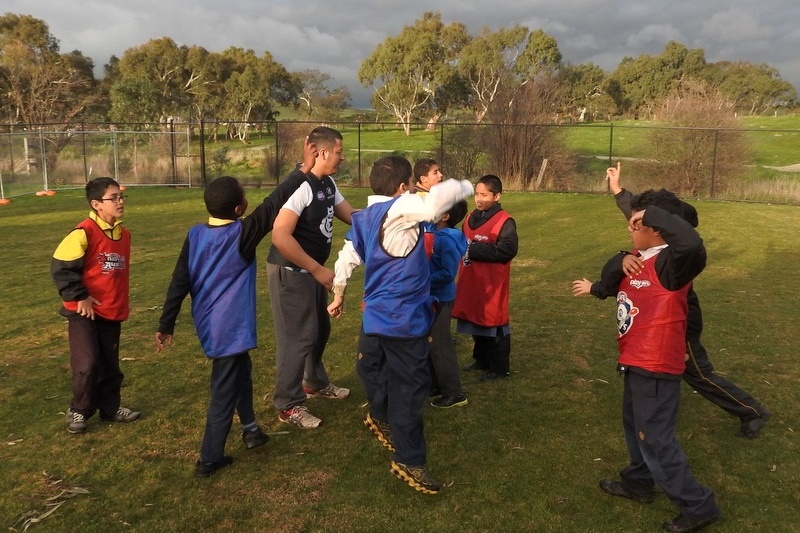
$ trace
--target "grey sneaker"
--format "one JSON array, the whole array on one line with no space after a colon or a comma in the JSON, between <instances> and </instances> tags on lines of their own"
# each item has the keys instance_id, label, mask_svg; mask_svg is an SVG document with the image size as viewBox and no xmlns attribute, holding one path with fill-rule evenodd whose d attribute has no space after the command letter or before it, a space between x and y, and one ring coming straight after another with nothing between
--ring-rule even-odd
<instances>
[{"instance_id":1,"label":"grey sneaker","mask_svg":"<svg viewBox=\"0 0 800 533\"><path fill-rule=\"evenodd\" d=\"M279 412L279 420L285 423L294 425L302 429L310 429L317 428L322 422L322 420L310 413L306 407L302 405L298 405L288 410Z\"/></svg>"},{"instance_id":2,"label":"grey sneaker","mask_svg":"<svg viewBox=\"0 0 800 533\"><path fill-rule=\"evenodd\" d=\"M310 389L304 386L303 388L308 399L318 397L332 399L344 399L348 397L350 393L350 389L342 387L338 387L331 383L322 389L314 390Z\"/></svg>"},{"instance_id":3,"label":"grey sneaker","mask_svg":"<svg viewBox=\"0 0 800 533\"><path fill-rule=\"evenodd\" d=\"M85 416L82 414L68 409L65 417L66 427L69 433L75 434L85 432L87 428L87 424Z\"/></svg>"},{"instance_id":4,"label":"grey sneaker","mask_svg":"<svg viewBox=\"0 0 800 533\"><path fill-rule=\"evenodd\" d=\"M125 423L132 422L140 418L141 412L136 411L120 406L112 415L101 413L100 418L105 421Z\"/></svg>"},{"instance_id":5,"label":"grey sneaker","mask_svg":"<svg viewBox=\"0 0 800 533\"><path fill-rule=\"evenodd\" d=\"M437 494L442 487L442 483L436 481L424 466L409 466L392 460L391 467L391 472L397 477L405 482L417 491L427 494Z\"/></svg>"}]
</instances>

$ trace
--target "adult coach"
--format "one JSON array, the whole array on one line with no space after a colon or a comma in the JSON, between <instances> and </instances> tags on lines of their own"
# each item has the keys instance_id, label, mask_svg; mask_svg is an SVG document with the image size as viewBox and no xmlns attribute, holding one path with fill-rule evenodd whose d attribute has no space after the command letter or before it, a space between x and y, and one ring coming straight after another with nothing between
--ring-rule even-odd
<instances>
[{"instance_id":1,"label":"adult coach","mask_svg":"<svg viewBox=\"0 0 800 533\"><path fill-rule=\"evenodd\" d=\"M331 383L322 361L322 356L330 334L330 318L327 312L328 293L332 288L334 272L324 265L330 255L334 216L350 225L353 208L342 196L331 176L336 173L344 159L341 133L329 127L317 127L309 134L308 142L316 146L318 154L307 179L280 210L273 227L272 244L267 259L267 272L276 343L276 379L273 403L281 421L305 429L316 428L323 421L309 412L305 404L307 398L316 397L343 399L349 395L349 389L338 387Z\"/></svg>"}]
</instances>

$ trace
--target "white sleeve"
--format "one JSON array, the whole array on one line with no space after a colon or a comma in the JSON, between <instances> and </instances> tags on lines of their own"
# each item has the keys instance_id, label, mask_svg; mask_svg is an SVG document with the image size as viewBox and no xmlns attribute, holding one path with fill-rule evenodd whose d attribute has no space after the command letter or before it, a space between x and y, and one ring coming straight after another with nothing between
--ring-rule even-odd
<instances>
[{"instance_id":1,"label":"white sleeve","mask_svg":"<svg viewBox=\"0 0 800 533\"><path fill-rule=\"evenodd\" d=\"M344 289L355 268L362 264L363 260L356 251L351 241L345 239L345 244L338 254L334 269L334 275L333 286L335 294L344 294Z\"/></svg>"},{"instance_id":2,"label":"white sleeve","mask_svg":"<svg viewBox=\"0 0 800 533\"><path fill-rule=\"evenodd\" d=\"M437 220L456 203L473 194L472 184L467 180L458 181L452 178L432 187L430 192L423 197L415 194L405 194L398 198L390 208L383 226L384 231L383 246L386 251L396 257L404 257L413 249L419 237L418 225L422 222L433 222Z\"/></svg>"},{"instance_id":3,"label":"white sleeve","mask_svg":"<svg viewBox=\"0 0 800 533\"><path fill-rule=\"evenodd\" d=\"M429 193L423 197L415 194L404 194L392 205L387 214L387 220L384 226L384 230L389 225L412 226L421 222L434 222L452 207L456 203L472 195L474 186L467 180L448 179L432 187Z\"/></svg>"},{"instance_id":4,"label":"white sleeve","mask_svg":"<svg viewBox=\"0 0 800 533\"><path fill-rule=\"evenodd\" d=\"M299 218L305 208L311 205L313 198L313 192L310 185L306 182L303 182L297 190L293 193L282 207L282 209L287 209L293 211Z\"/></svg>"},{"instance_id":5,"label":"white sleeve","mask_svg":"<svg viewBox=\"0 0 800 533\"><path fill-rule=\"evenodd\" d=\"M340 203L344 201L344 198L334 180L334 205L339 205Z\"/></svg>"}]
</instances>

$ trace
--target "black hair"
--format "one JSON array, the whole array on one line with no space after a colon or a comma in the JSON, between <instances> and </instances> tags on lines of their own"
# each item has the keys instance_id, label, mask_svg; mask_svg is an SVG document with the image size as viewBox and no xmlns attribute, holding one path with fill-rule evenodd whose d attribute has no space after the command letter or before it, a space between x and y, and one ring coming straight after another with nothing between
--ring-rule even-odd
<instances>
[{"instance_id":1,"label":"black hair","mask_svg":"<svg viewBox=\"0 0 800 533\"><path fill-rule=\"evenodd\" d=\"M86 183L85 190L86 197L90 204L94 200L102 200L108 188L113 186L120 187L117 181L110 177L97 177Z\"/></svg>"},{"instance_id":2,"label":"black hair","mask_svg":"<svg viewBox=\"0 0 800 533\"><path fill-rule=\"evenodd\" d=\"M235 212L236 207L242 204L244 197L244 191L240 183L236 178L228 176L222 176L211 181L206 187L204 194L204 199L206 208L210 215L216 218L227 219L234 219L238 218Z\"/></svg>"},{"instance_id":3,"label":"black hair","mask_svg":"<svg viewBox=\"0 0 800 533\"><path fill-rule=\"evenodd\" d=\"M684 201L680 201L680 216L689 223L692 227L696 228L699 224L698 214L696 209L690 204Z\"/></svg>"},{"instance_id":4,"label":"black hair","mask_svg":"<svg viewBox=\"0 0 800 533\"><path fill-rule=\"evenodd\" d=\"M317 126L309 133L308 140L309 144L314 144L318 149L323 148L329 148L336 144L336 140L342 140L342 136L340 132L332 128L325 126Z\"/></svg>"},{"instance_id":5,"label":"black hair","mask_svg":"<svg viewBox=\"0 0 800 533\"><path fill-rule=\"evenodd\" d=\"M387 196L393 196L397 191L400 185L404 183L407 185L412 175L412 168L410 163L405 157L399 156L386 156L376 161L373 166L369 178L370 186L375 194Z\"/></svg>"},{"instance_id":6,"label":"black hair","mask_svg":"<svg viewBox=\"0 0 800 533\"><path fill-rule=\"evenodd\" d=\"M416 162L413 168L414 177L417 179L425 175L430 171L431 167L439 164L433 159L429 159L421 159Z\"/></svg>"},{"instance_id":7,"label":"black hair","mask_svg":"<svg viewBox=\"0 0 800 533\"><path fill-rule=\"evenodd\" d=\"M446 213L450 216L446 222L449 228L453 228L462 221L465 217L467 213L468 209L468 205L465 200L461 200L452 206Z\"/></svg>"},{"instance_id":8,"label":"black hair","mask_svg":"<svg viewBox=\"0 0 800 533\"><path fill-rule=\"evenodd\" d=\"M672 214L681 216L681 202L675 194L663 188L657 191L652 189L647 190L636 196L632 199L631 206L632 211L641 211L652 205L654 205Z\"/></svg>"},{"instance_id":9,"label":"black hair","mask_svg":"<svg viewBox=\"0 0 800 533\"><path fill-rule=\"evenodd\" d=\"M485 175L479 179L477 183L484 184L493 194L497 194L502 193L502 181L498 176L494 175Z\"/></svg>"}]
</instances>

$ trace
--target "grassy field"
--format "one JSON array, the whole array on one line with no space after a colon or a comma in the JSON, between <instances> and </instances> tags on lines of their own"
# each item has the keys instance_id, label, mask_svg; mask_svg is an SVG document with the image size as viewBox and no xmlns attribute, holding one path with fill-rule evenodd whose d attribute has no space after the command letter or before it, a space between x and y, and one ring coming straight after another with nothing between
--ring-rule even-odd
<instances>
[{"instance_id":1,"label":"grassy field","mask_svg":"<svg viewBox=\"0 0 800 533\"><path fill-rule=\"evenodd\" d=\"M56 313L60 302L48 274L50 256L62 237L86 214L87 206L77 191L64 191L53 197L23 197L0 209L0 257L4 302L0 310L0 464L0 518L4 527L21 531L24 520L52 511L29 531L136 532L235 531L296 532L599 532L655 531L677 511L662 494L651 506L607 496L596 486L599 479L614 476L627 462L620 421L621 380L615 376L614 304L570 295L570 281L581 277L596 278L609 255L630 245L622 218L608 195L507 193L502 204L517 218L521 250L512 267L512 376L506 381L480 384L472 374L463 374L470 405L449 410L426 409L429 468L449 485L436 497L418 494L389 474L390 455L361 424L367 408L353 365L359 320L357 290L349 291L348 312L337 322L324 359L336 384L353 388L353 396L342 402L310 400L311 409L325 420L319 430L303 431L280 424L270 403L274 374L274 351L264 264L266 242L259 252L259 348L253 352L257 415L273 438L265 447L245 452L235 427L227 445L235 465L203 481L192 476L204 423L210 368L199 349L186 304L176 331L176 345L157 355L153 338L172 268L188 227L206 219L201 190L129 189L125 223L133 234L132 315L123 327L124 404L143 411L142 419L130 425L111 425L91 418L87 434L69 435L62 419L70 398L66 324ZM800 310L797 283L800 243L798 207L710 202L696 202L710 263L694 285L702 300L706 324L704 341L716 368L766 404L776 414L755 441L737 439L738 422L684 386L678 435L698 479L714 489L725 518L707 531L794 531L800 514L800 449L798 445L800 384L796 338ZM353 205L364 206L367 190L343 190ZM470 342L461 335L457 340L461 362L469 363ZM346 228L337 224L336 251ZM251 206L265 192L249 191Z\"/></svg>"}]
</instances>

